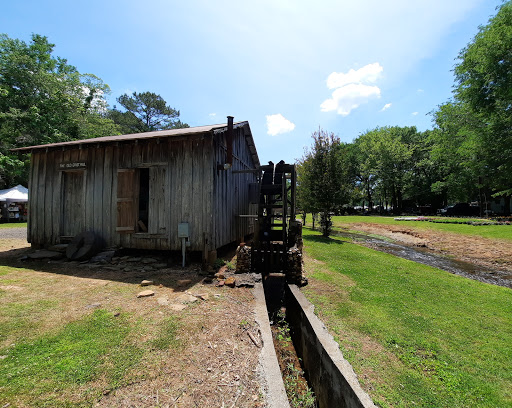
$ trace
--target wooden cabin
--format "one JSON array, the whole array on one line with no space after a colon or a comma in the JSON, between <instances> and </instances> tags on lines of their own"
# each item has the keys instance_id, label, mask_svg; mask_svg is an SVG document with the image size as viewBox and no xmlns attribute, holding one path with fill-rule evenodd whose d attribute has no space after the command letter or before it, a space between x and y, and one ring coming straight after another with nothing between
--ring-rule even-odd
<instances>
[{"instance_id":1,"label":"wooden cabin","mask_svg":"<svg viewBox=\"0 0 512 408\"><path fill-rule=\"evenodd\" d=\"M181 250L182 235L188 235L188 250L203 252L205 259L209 252L239 239L252 232L251 218L238 216L257 213L249 201L249 185L257 182L255 173L238 173L259 167L259 160L248 121L234 123L229 116L227 124L215 125L97 138L15 149L30 153L28 241L35 247L43 247L68 241L83 231L93 231L103 242L103 246L145 249Z\"/></svg>"}]
</instances>

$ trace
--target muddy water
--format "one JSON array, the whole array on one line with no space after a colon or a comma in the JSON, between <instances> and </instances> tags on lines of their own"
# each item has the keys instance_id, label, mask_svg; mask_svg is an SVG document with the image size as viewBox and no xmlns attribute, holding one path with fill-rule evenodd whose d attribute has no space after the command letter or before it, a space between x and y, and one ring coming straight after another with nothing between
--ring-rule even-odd
<instances>
[{"instance_id":1,"label":"muddy water","mask_svg":"<svg viewBox=\"0 0 512 408\"><path fill-rule=\"evenodd\" d=\"M358 241L362 241L368 247L406 259L438 268L457 275L487 283L512 288L512 274L508 271L498 270L476 265L472 263L456 260L442 256L426 248L410 246L405 244L387 241L359 233L340 232L336 232L337 236L348 238Z\"/></svg>"}]
</instances>

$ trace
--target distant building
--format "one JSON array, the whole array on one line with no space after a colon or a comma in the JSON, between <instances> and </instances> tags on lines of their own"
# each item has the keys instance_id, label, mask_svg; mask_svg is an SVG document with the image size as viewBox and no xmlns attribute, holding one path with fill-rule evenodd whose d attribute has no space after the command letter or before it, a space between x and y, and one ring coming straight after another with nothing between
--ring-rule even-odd
<instances>
[{"instance_id":1,"label":"distant building","mask_svg":"<svg viewBox=\"0 0 512 408\"><path fill-rule=\"evenodd\" d=\"M508 204L509 206L508 211L506 211L507 199L506 201L504 197L498 197L493 199L490 202L490 207L489 209L495 214L503 214L507 213L508 214L512 213L512 200L508 200Z\"/></svg>"}]
</instances>

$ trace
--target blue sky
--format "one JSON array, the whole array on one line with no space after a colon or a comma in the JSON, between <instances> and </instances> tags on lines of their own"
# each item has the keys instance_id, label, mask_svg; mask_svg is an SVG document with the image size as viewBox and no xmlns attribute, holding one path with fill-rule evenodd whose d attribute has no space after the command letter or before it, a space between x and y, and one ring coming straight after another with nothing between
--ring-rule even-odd
<instances>
[{"instance_id":1,"label":"blue sky","mask_svg":"<svg viewBox=\"0 0 512 408\"><path fill-rule=\"evenodd\" d=\"M181 111L181 120L193 126L225 122L227 114L250 122L261 162L284 160L291 163L302 156L304 147L311 145L311 133L321 127L349 142L365 131L380 126L417 126L419 130L431 129L431 118L428 113L450 98L453 81L452 70L459 52L495 12L501 0L410 0L266 1L249 1L91 0L87 2L52 0L20 0L3 3L0 18L0 32L29 42L32 33L45 35L56 45L54 55L65 58L81 72L95 74L110 86L109 104L115 105L115 99L124 93L151 91L161 95L171 106Z\"/></svg>"}]
</instances>

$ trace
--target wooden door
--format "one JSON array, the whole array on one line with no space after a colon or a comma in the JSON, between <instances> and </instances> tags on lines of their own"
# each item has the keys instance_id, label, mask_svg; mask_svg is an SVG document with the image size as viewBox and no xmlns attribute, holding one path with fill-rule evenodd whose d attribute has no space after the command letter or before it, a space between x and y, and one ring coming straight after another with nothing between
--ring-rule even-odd
<instances>
[{"instance_id":1,"label":"wooden door","mask_svg":"<svg viewBox=\"0 0 512 408\"><path fill-rule=\"evenodd\" d=\"M137 176L138 174L135 169L120 169L117 173L117 222L116 231L122 233L131 233L135 232L135 227L136 223L138 202L137 199L138 190L137 186L138 180Z\"/></svg>"},{"instance_id":2,"label":"wooden door","mask_svg":"<svg viewBox=\"0 0 512 408\"><path fill-rule=\"evenodd\" d=\"M62 212L61 235L67 237L72 237L84 231L85 219L85 206L84 185L85 171L64 171L62 175L62 183L61 206Z\"/></svg>"},{"instance_id":3,"label":"wooden door","mask_svg":"<svg viewBox=\"0 0 512 408\"><path fill-rule=\"evenodd\" d=\"M166 191L168 194L167 179L167 172L165 167L151 167L149 170L149 209L148 232L151 234L161 234L166 235L168 232L168 214L170 210L167 206L169 206L169 199L166 200Z\"/></svg>"}]
</instances>

